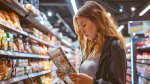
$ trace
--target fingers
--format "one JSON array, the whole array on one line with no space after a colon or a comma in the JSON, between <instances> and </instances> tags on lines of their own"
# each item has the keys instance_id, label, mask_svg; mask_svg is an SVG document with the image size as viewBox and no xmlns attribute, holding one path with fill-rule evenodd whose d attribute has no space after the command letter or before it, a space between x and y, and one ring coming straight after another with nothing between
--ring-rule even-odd
<instances>
[{"instance_id":1,"label":"fingers","mask_svg":"<svg viewBox=\"0 0 150 84\"><path fill-rule=\"evenodd\" d=\"M60 78L62 80L64 80L65 74L66 73L59 71L61 70L56 70L56 73L59 79Z\"/></svg>"},{"instance_id":2,"label":"fingers","mask_svg":"<svg viewBox=\"0 0 150 84\"><path fill-rule=\"evenodd\" d=\"M70 79L75 83L77 83L80 79L78 76L78 74L72 73L70 74L69 75Z\"/></svg>"}]
</instances>

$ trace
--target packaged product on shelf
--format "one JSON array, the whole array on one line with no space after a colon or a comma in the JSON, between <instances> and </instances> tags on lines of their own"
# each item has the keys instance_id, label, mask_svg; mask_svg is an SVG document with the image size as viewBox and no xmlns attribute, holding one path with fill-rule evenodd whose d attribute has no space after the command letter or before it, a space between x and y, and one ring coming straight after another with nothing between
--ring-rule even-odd
<instances>
[{"instance_id":1,"label":"packaged product on shelf","mask_svg":"<svg viewBox=\"0 0 150 84\"><path fill-rule=\"evenodd\" d=\"M52 79L50 77L46 76L42 76L41 78L42 82L42 84L51 84Z\"/></svg>"},{"instance_id":2,"label":"packaged product on shelf","mask_svg":"<svg viewBox=\"0 0 150 84\"><path fill-rule=\"evenodd\" d=\"M8 13L4 11L3 12L4 16L6 20L9 25L14 27L14 25L10 18Z\"/></svg>"},{"instance_id":3,"label":"packaged product on shelf","mask_svg":"<svg viewBox=\"0 0 150 84\"><path fill-rule=\"evenodd\" d=\"M6 20L5 15L4 15L2 10L0 10L0 21L5 22L6 22Z\"/></svg>"},{"instance_id":4,"label":"packaged product on shelf","mask_svg":"<svg viewBox=\"0 0 150 84\"><path fill-rule=\"evenodd\" d=\"M25 46L25 50L29 53L33 53L31 49L31 45L29 45L28 39L30 38L26 38Z\"/></svg>"},{"instance_id":5,"label":"packaged product on shelf","mask_svg":"<svg viewBox=\"0 0 150 84\"><path fill-rule=\"evenodd\" d=\"M33 44L32 43L31 48L34 54L41 54L40 48L38 44Z\"/></svg>"},{"instance_id":6,"label":"packaged product on shelf","mask_svg":"<svg viewBox=\"0 0 150 84\"><path fill-rule=\"evenodd\" d=\"M13 45L13 50L16 52L20 51L19 50L15 43Z\"/></svg>"},{"instance_id":7,"label":"packaged product on shelf","mask_svg":"<svg viewBox=\"0 0 150 84\"><path fill-rule=\"evenodd\" d=\"M25 45L25 50L29 53L33 53L29 44L29 42L26 42Z\"/></svg>"},{"instance_id":8,"label":"packaged product on shelf","mask_svg":"<svg viewBox=\"0 0 150 84\"><path fill-rule=\"evenodd\" d=\"M2 45L2 37L4 33L4 30L0 29L0 49Z\"/></svg>"},{"instance_id":9,"label":"packaged product on shelf","mask_svg":"<svg viewBox=\"0 0 150 84\"><path fill-rule=\"evenodd\" d=\"M16 77L22 76L25 75L24 67L20 68L21 67L18 67L14 70L16 70Z\"/></svg>"},{"instance_id":10,"label":"packaged product on shelf","mask_svg":"<svg viewBox=\"0 0 150 84\"><path fill-rule=\"evenodd\" d=\"M17 65L15 66L20 67L24 67L28 66L28 60L26 59L17 59L16 62Z\"/></svg>"},{"instance_id":11,"label":"packaged product on shelf","mask_svg":"<svg viewBox=\"0 0 150 84\"><path fill-rule=\"evenodd\" d=\"M44 50L42 46L40 46L39 49L40 49L39 54L44 55Z\"/></svg>"},{"instance_id":12,"label":"packaged product on shelf","mask_svg":"<svg viewBox=\"0 0 150 84\"><path fill-rule=\"evenodd\" d=\"M32 66L26 66L25 69L25 74L31 74L32 72Z\"/></svg>"},{"instance_id":13,"label":"packaged product on shelf","mask_svg":"<svg viewBox=\"0 0 150 84\"><path fill-rule=\"evenodd\" d=\"M33 30L32 34L37 37L39 38L39 33L38 35L39 32L40 31L35 28L33 28Z\"/></svg>"},{"instance_id":14,"label":"packaged product on shelf","mask_svg":"<svg viewBox=\"0 0 150 84\"><path fill-rule=\"evenodd\" d=\"M47 46L44 45L42 46L44 51L43 55L48 55L47 50L48 52L48 50Z\"/></svg>"},{"instance_id":15,"label":"packaged product on shelf","mask_svg":"<svg viewBox=\"0 0 150 84\"><path fill-rule=\"evenodd\" d=\"M7 60L6 67L5 79L10 79L11 77L12 68L12 64L11 64L10 60Z\"/></svg>"},{"instance_id":16,"label":"packaged product on shelf","mask_svg":"<svg viewBox=\"0 0 150 84\"><path fill-rule=\"evenodd\" d=\"M18 36L20 37L15 39L15 43L17 46L19 50L19 52L24 52L25 53L26 52L24 46L22 39L22 36L20 35Z\"/></svg>"},{"instance_id":17,"label":"packaged product on shelf","mask_svg":"<svg viewBox=\"0 0 150 84\"><path fill-rule=\"evenodd\" d=\"M30 4L26 4L25 7L28 11L30 15L35 16L39 15L38 14L38 11L34 6Z\"/></svg>"},{"instance_id":18,"label":"packaged product on shelf","mask_svg":"<svg viewBox=\"0 0 150 84\"><path fill-rule=\"evenodd\" d=\"M10 17L13 23L15 28L22 30L23 30L20 23L19 18L16 14L12 12L12 13L9 14Z\"/></svg>"},{"instance_id":19,"label":"packaged product on shelf","mask_svg":"<svg viewBox=\"0 0 150 84\"><path fill-rule=\"evenodd\" d=\"M8 50L8 37L6 32L5 31L2 37L2 49L4 50Z\"/></svg>"},{"instance_id":20,"label":"packaged product on shelf","mask_svg":"<svg viewBox=\"0 0 150 84\"><path fill-rule=\"evenodd\" d=\"M14 45L14 39L13 34L9 33L7 33L8 35L8 50L13 51Z\"/></svg>"},{"instance_id":21,"label":"packaged product on shelf","mask_svg":"<svg viewBox=\"0 0 150 84\"><path fill-rule=\"evenodd\" d=\"M6 71L6 63L4 61L0 61L0 80L4 80Z\"/></svg>"}]
</instances>

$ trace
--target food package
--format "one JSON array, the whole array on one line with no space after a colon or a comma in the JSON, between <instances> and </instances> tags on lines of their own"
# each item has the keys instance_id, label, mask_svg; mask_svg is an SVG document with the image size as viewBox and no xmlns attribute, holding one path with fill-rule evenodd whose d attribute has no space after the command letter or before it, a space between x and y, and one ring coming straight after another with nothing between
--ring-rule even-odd
<instances>
[{"instance_id":1,"label":"food package","mask_svg":"<svg viewBox=\"0 0 150 84\"><path fill-rule=\"evenodd\" d=\"M38 14L38 12L36 8L30 4L26 4L25 7L28 11L30 15L35 16L39 15Z\"/></svg>"},{"instance_id":2,"label":"food package","mask_svg":"<svg viewBox=\"0 0 150 84\"><path fill-rule=\"evenodd\" d=\"M48 53L48 48L47 47L43 45L44 55L48 55L48 54L47 51Z\"/></svg>"},{"instance_id":3,"label":"food package","mask_svg":"<svg viewBox=\"0 0 150 84\"><path fill-rule=\"evenodd\" d=\"M4 50L8 50L8 37L6 32L4 32L2 38L2 49Z\"/></svg>"},{"instance_id":4,"label":"food package","mask_svg":"<svg viewBox=\"0 0 150 84\"><path fill-rule=\"evenodd\" d=\"M10 79L11 77L11 72L12 68L11 70L12 66L11 62L7 62L6 64L6 68L5 79Z\"/></svg>"},{"instance_id":5,"label":"food package","mask_svg":"<svg viewBox=\"0 0 150 84\"><path fill-rule=\"evenodd\" d=\"M32 43L31 48L34 54L39 54L40 52L40 48L38 44L33 44Z\"/></svg>"},{"instance_id":6,"label":"food package","mask_svg":"<svg viewBox=\"0 0 150 84\"><path fill-rule=\"evenodd\" d=\"M2 10L0 10L0 19L2 22L6 22L6 20L5 15L4 15Z\"/></svg>"},{"instance_id":7,"label":"food package","mask_svg":"<svg viewBox=\"0 0 150 84\"><path fill-rule=\"evenodd\" d=\"M4 16L8 24L14 27L14 25L10 18L8 13L4 11L2 13L4 14L2 15L6 15Z\"/></svg>"},{"instance_id":8,"label":"food package","mask_svg":"<svg viewBox=\"0 0 150 84\"><path fill-rule=\"evenodd\" d=\"M24 52L25 53L26 52L24 47L23 40L22 42L21 38L16 38L15 40L15 44L16 44L19 50L19 52ZM19 37L20 37L20 36L19 35Z\"/></svg>"},{"instance_id":9,"label":"food package","mask_svg":"<svg viewBox=\"0 0 150 84\"><path fill-rule=\"evenodd\" d=\"M6 63L4 61L0 61L0 80L3 80L5 78L6 68Z\"/></svg>"},{"instance_id":10,"label":"food package","mask_svg":"<svg viewBox=\"0 0 150 84\"><path fill-rule=\"evenodd\" d=\"M10 17L14 25L14 27L20 30L23 30L20 23L19 18L16 14L12 12L12 13L9 14Z\"/></svg>"},{"instance_id":11,"label":"food package","mask_svg":"<svg viewBox=\"0 0 150 84\"><path fill-rule=\"evenodd\" d=\"M25 50L29 53L33 53L28 42L26 42L25 45Z\"/></svg>"},{"instance_id":12,"label":"food package","mask_svg":"<svg viewBox=\"0 0 150 84\"><path fill-rule=\"evenodd\" d=\"M9 51L13 51L14 45L14 39L13 34L9 33L7 33L8 35L8 49Z\"/></svg>"},{"instance_id":13,"label":"food package","mask_svg":"<svg viewBox=\"0 0 150 84\"><path fill-rule=\"evenodd\" d=\"M25 74L31 74L32 72L32 66L26 66L25 69Z\"/></svg>"},{"instance_id":14,"label":"food package","mask_svg":"<svg viewBox=\"0 0 150 84\"><path fill-rule=\"evenodd\" d=\"M5 31L0 29L0 49L2 46L2 37L4 33L4 32Z\"/></svg>"},{"instance_id":15,"label":"food package","mask_svg":"<svg viewBox=\"0 0 150 84\"><path fill-rule=\"evenodd\" d=\"M18 64L15 66L20 67L24 67L28 66L28 60L17 59L16 63L17 62L16 64Z\"/></svg>"},{"instance_id":16,"label":"food package","mask_svg":"<svg viewBox=\"0 0 150 84\"><path fill-rule=\"evenodd\" d=\"M16 52L20 51L19 50L15 43L13 45L13 50Z\"/></svg>"},{"instance_id":17,"label":"food package","mask_svg":"<svg viewBox=\"0 0 150 84\"><path fill-rule=\"evenodd\" d=\"M16 77L25 75L24 68L25 67L19 68L21 67L17 67L16 70Z\"/></svg>"}]
</instances>

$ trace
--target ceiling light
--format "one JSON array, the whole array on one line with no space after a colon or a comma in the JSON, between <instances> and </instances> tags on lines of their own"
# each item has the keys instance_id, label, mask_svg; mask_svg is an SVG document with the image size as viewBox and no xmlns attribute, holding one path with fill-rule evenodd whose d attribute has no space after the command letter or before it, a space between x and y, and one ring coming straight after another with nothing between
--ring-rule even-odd
<instances>
[{"instance_id":1,"label":"ceiling light","mask_svg":"<svg viewBox=\"0 0 150 84\"><path fill-rule=\"evenodd\" d=\"M107 16L111 16L111 13L110 12L106 13L109 15Z\"/></svg>"},{"instance_id":2,"label":"ceiling light","mask_svg":"<svg viewBox=\"0 0 150 84\"><path fill-rule=\"evenodd\" d=\"M131 11L135 11L137 9L135 7L131 7Z\"/></svg>"},{"instance_id":3,"label":"ceiling light","mask_svg":"<svg viewBox=\"0 0 150 84\"><path fill-rule=\"evenodd\" d=\"M50 10L48 13L48 16L52 16L52 12Z\"/></svg>"},{"instance_id":4,"label":"ceiling light","mask_svg":"<svg viewBox=\"0 0 150 84\"><path fill-rule=\"evenodd\" d=\"M77 8L75 0L71 0L71 2L75 15L77 12Z\"/></svg>"},{"instance_id":5,"label":"ceiling light","mask_svg":"<svg viewBox=\"0 0 150 84\"><path fill-rule=\"evenodd\" d=\"M121 25L117 30L117 32L120 32L124 27L124 25Z\"/></svg>"},{"instance_id":6,"label":"ceiling light","mask_svg":"<svg viewBox=\"0 0 150 84\"><path fill-rule=\"evenodd\" d=\"M150 5L149 5L138 15L140 16L144 15L150 8Z\"/></svg>"},{"instance_id":7,"label":"ceiling light","mask_svg":"<svg viewBox=\"0 0 150 84\"><path fill-rule=\"evenodd\" d=\"M123 11L124 10L120 8L119 10L122 14Z\"/></svg>"}]
</instances>

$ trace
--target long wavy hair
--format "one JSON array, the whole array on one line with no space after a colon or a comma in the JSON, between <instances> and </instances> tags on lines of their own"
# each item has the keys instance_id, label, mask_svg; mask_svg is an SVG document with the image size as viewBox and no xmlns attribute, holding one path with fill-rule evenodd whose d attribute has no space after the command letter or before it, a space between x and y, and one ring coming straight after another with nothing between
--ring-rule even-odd
<instances>
[{"instance_id":1,"label":"long wavy hair","mask_svg":"<svg viewBox=\"0 0 150 84\"><path fill-rule=\"evenodd\" d=\"M122 34L119 32L117 32L118 25L117 27L117 25L111 16L108 16L107 11L99 4L93 1L87 1L78 11L74 17L73 18L73 23L75 30L75 31L78 36L78 41L80 45L81 50L83 54L86 58L88 58L96 56L101 56L98 54L101 54L102 49L105 42L105 38L108 36L109 37L113 37L117 38L117 39L120 43L121 47L125 49L125 41ZM81 17L83 17L87 18L96 24L98 31L96 40L93 41L88 39L85 37L84 36L81 32L79 28L79 26L77 22L77 19ZM93 55L89 55L92 53L90 52L94 50L95 51L91 54ZM94 45L94 48L93 47ZM95 55L96 54L98 55Z\"/></svg>"}]
</instances>

